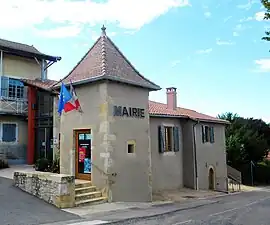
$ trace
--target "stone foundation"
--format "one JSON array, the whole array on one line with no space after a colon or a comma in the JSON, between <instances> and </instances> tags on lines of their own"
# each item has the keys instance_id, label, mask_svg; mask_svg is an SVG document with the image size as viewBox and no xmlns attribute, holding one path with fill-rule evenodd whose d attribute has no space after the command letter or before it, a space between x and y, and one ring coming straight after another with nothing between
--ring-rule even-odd
<instances>
[{"instance_id":1,"label":"stone foundation","mask_svg":"<svg viewBox=\"0 0 270 225\"><path fill-rule=\"evenodd\" d=\"M75 206L75 177L68 175L51 173L45 172L41 172L37 171L29 172L21 171L23 172L16 171L13 178L15 186L30 194L31 194L59 208L67 208Z\"/></svg>"}]
</instances>

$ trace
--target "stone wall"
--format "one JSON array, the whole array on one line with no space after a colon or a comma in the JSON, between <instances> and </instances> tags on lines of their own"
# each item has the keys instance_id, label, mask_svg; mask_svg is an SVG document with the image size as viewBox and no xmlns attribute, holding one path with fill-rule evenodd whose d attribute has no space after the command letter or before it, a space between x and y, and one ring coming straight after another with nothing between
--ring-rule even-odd
<instances>
[{"instance_id":1,"label":"stone wall","mask_svg":"<svg viewBox=\"0 0 270 225\"><path fill-rule=\"evenodd\" d=\"M73 176L61 174L57 174L45 172L41 172L37 171L29 172L21 171L23 172L16 171L13 178L14 180L14 185L19 188L26 192L35 196L59 208L65 208L74 207L75 203L75 177Z\"/></svg>"}]
</instances>

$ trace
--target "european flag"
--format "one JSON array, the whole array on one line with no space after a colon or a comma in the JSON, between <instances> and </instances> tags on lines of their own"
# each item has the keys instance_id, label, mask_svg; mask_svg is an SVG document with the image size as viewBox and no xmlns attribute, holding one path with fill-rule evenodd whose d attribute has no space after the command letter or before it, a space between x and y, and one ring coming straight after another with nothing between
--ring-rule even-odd
<instances>
[{"instance_id":1,"label":"european flag","mask_svg":"<svg viewBox=\"0 0 270 225\"><path fill-rule=\"evenodd\" d=\"M64 84L65 83L62 83L60 91L58 106L58 111L59 115L61 115L64 108L65 104L71 100L72 98L71 94L67 89Z\"/></svg>"}]
</instances>

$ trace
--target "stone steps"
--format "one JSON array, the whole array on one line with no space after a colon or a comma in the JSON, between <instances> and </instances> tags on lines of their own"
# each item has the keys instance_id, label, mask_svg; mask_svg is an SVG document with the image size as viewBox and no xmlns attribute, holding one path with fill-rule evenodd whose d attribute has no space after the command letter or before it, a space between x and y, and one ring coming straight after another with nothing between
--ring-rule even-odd
<instances>
[{"instance_id":1,"label":"stone steps","mask_svg":"<svg viewBox=\"0 0 270 225\"><path fill-rule=\"evenodd\" d=\"M97 190L98 189L94 186L92 184L90 181L81 181L81 180L75 182L75 206L80 206L92 204L98 204L103 203L107 201L107 198L103 196L102 197L102 192Z\"/></svg>"}]
</instances>

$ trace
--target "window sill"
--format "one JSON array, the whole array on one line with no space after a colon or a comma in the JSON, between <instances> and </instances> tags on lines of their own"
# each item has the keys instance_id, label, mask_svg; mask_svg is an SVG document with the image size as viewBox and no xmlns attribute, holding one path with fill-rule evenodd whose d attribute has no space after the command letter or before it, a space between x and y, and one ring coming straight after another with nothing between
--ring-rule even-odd
<instances>
[{"instance_id":1,"label":"window sill","mask_svg":"<svg viewBox=\"0 0 270 225\"><path fill-rule=\"evenodd\" d=\"M164 152L163 155L166 156L172 156L176 155L176 152L175 152L169 151L171 152Z\"/></svg>"}]
</instances>

